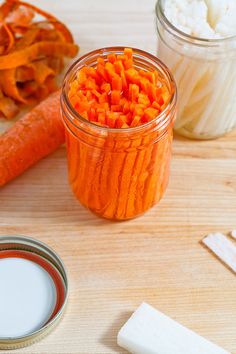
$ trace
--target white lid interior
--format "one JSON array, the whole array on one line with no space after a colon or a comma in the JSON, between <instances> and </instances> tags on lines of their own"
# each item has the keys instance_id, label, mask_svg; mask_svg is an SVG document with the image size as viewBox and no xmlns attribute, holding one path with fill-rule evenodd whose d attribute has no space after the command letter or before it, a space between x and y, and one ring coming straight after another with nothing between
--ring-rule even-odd
<instances>
[{"instance_id":1,"label":"white lid interior","mask_svg":"<svg viewBox=\"0 0 236 354\"><path fill-rule=\"evenodd\" d=\"M41 328L48 321L52 314L55 307L57 295L55 285L49 273L48 273L39 265L29 260L21 258L15 258L13 257L0 259L0 338L19 337L29 334Z\"/></svg>"}]
</instances>

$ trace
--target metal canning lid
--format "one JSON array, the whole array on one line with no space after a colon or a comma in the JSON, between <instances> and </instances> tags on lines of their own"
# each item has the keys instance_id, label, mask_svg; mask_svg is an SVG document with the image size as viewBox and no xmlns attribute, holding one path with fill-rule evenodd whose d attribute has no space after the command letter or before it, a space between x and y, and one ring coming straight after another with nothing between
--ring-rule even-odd
<instances>
[{"instance_id":1,"label":"metal canning lid","mask_svg":"<svg viewBox=\"0 0 236 354\"><path fill-rule=\"evenodd\" d=\"M15 349L30 345L39 340L46 335L53 329L60 319L65 308L68 295L68 280L65 268L61 259L53 250L43 243L34 239L22 236L4 236L0 238L0 349Z\"/></svg>"}]
</instances>

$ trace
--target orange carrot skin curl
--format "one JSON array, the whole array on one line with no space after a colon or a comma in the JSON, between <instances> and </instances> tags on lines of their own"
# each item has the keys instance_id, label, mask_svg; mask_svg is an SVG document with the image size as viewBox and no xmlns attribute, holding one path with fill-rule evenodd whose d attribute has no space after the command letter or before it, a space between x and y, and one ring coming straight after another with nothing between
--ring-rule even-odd
<instances>
[{"instance_id":1,"label":"orange carrot skin curl","mask_svg":"<svg viewBox=\"0 0 236 354\"><path fill-rule=\"evenodd\" d=\"M73 58L77 53L79 48L74 42L72 35L67 27L54 16L26 2L18 0L6 0L1 2L0 7L0 117L7 119L11 119L16 116L22 107L35 105L47 97L53 92L57 91L59 87L57 78L64 68L64 57Z\"/></svg>"},{"instance_id":2,"label":"orange carrot skin curl","mask_svg":"<svg viewBox=\"0 0 236 354\"><path fill-rule=\"evenodd\" d=\"M48 155L58 148L65 141L64 127L60 115L60 95L61 91L60 90L54 93L19 120L5 133L0 136L0 186L2 186L23 172L39 160Z\"/></svg>"},{"instance_id":3,"label":"orange carrot skin curl","mask_svg":"<svg viewBox=\"0 0 236 354\"><path fill-rule=\"evenodd\" d=\"M84 206L99 216L112 220L126 220L142 214L157 203L162 197L166 189L169 178L169 168L171 156L173 122L176 114L176 93L174 81L164 66L155 57L136 49L133 54L132 49L108 48L92 52L78 61L67 74L63 87L61 101L63 118L66 128L66 136L69 176L70 184L75 195ZM145 60L144 68L140 69L140 56ZM86 65L86 61L94 63L92 67ZM139 61L138 69L135 60Z\"/></svg>"}]
</instances>

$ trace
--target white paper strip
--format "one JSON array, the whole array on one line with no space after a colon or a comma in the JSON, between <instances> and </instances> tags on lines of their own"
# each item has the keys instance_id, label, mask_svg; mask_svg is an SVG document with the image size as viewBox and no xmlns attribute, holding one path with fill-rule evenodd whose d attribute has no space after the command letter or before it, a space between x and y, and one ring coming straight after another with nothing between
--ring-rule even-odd
<instances>
[{"instance_id":1,"label":"white paper strip","mask_svg":"<svg viewBox=\"0 0 236 354\"><path fill-rule=\"evenodd\" d=\"M236 247L231 241L230 242L226 236L220 233L213 233L215 234L210 234L206 237L204 238L202 242L229 267L236 273Z\"/></svg>"},{"instance_id":2,"label":"white paper strip","mask_svg":"<svg viewBox=\"0 0 236 354\"><path fill-rule=\"evenodd\" d=\"M118 335L117 341L120 346L134 354L230 354L230 353L183 326L152 307L146 303L143 303L134 313L131 317L121 329Z\"/></svg>"}]
</instances>

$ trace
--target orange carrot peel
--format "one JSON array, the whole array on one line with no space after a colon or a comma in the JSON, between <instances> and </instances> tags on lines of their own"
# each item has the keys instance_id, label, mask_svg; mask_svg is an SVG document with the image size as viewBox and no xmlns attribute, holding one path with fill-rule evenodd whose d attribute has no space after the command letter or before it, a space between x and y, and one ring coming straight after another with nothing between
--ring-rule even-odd
<instances>
[{"instance_id":1,"label":"orange carrot peel","mask_svg":"<svg viewBox=\"0 0 236 354\"><path fill-rule=\"evenodd\" d=\"M35 6L19 0L6 0L0 7L0 90L5 99L1 101L0 108L0 112L5 118L10 119L15 116L18 111L17 107L34 103L35 104L57 89L56 75L63 69L63 57L74 57L78 51L78 46L74 44L72 35L66 26L55 17L42 10ZM39 20L35 20L35 14L41 17ZM43 61L44 67L40 65Z\"/></svg>"}]
</instances>

